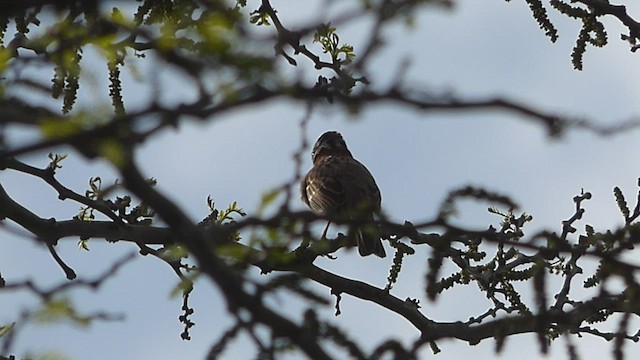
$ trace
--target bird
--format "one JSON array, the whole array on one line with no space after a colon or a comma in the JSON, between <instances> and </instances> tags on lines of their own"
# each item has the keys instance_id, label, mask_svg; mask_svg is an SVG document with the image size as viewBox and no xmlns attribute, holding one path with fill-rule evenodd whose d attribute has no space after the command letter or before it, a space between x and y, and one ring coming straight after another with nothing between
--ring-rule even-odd
<instances>
[{"instance_id":1,"label":"bird","mask_svg":"<svg viewBox=\"0 0 640 360\"><path fill-rule=\"evenodd\" d=\"M377 227L373 223L375 214L380 212L381 202L381 194L373 176L365 166L353 157L340 133L335 131L327 131L318 138L312 150L311 156L313 165L301 182L300 187L302 200L314 213L332 218L339 218L349 221L356 221L364 225L351 225L349 233L349 237L355 237L359 253L362 257L374 254L383 259L386 255ZM321 238L325 238L331 221L328 221Z\"/></svg>"}]
</instances>

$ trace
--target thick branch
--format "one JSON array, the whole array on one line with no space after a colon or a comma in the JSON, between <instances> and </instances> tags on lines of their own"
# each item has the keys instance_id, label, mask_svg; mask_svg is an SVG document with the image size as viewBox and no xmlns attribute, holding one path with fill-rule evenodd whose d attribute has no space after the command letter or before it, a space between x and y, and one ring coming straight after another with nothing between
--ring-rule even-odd
<instances>
[{"instance_id":1,"label":"thick branch","mask_svg":"<svg viewBox=\"0 0 640 360\"><path fill-rule=\"evenodd\" d=\"M168 244L174 241L167 228L163 228L139 225L118 225L111 221L93 221L69 220L59 222L52 218L48 219L42 218L11 199L0 183L0 219L8 218L40 238L54 243L60 239L68 237L76 237L81 239L98 238L103 238L110 241L125 240L152 245L153 244Z\"/></svg>"},{"instance_id":2,"label":"thick branch","mask_svg":"<svg viewBox=\"0 0 640 360\"><path fill-rule=\"evenodd\" d=\"M507 335L540 331L540 321L576 330L581 323L601 310L640 313L638 306L625 303L622 299L613 297L598 297L583 303L574 303L572 310L568 311L553 306L544 314L538 316L516 315L482 323L444 322L435 322L429 319L420 311L416 303L409 299L403 301L386 291L363 282L342 277L317 267L311 263L318 254L307 248L295 254L297 260L284 263L272 263L257 251L236 242L230 245L241 247L251 263L266 271L294 271L331 289L333 293L345 293L364 300L371 301L398 314L408 320L421 334L428 341L446 338L456 338L473 344L498 334ZM246 307L265 314L256 315L261 322L280 325L284 318L260 304L242 289L241 282L210 250L208 244L215 243L222 230L214 229L199 230L183 215L179 215L178 222L168 221L171 228L164 228L126 224L120 225L107 221L57 221L40 218L11 199L0 185L0 207L2 216L12 220L41 238L57 240L66 237L99 238L130 241L140 244L168 244L180 239L186 244L197 259L203 272L211 275L228 298L229 305ZM156 208L164 209L160 215L165 219L172 219L178 209L166 200L156 200L156 193L147 194L136 189L142 184L137 182L128 187ZM281 214L271 219L262 220L253 218L237 223L228 229L224 229L224 233L254 226L276 226L282 222ZM492 241L503 241L487 232L479 235ZM284 322L285 328L295 331L296 324ZM517 245L533 249L535 245L524 242ZM134 179L147 185L136 172ZM398 226L399 231L407 231L404 226ZM308 213L300 213L302 220ZM441 250L447 244L439 244ZM573 249L559 249L568 252ZM127 178L134 176L126 173ZM431 242L433 237L426 236ZM310 347L315 345L305 344Z\"/></svg>"},{"instance_id":3,"label":"thick branch","mask_svg":"<svg viewBox=\"0 0 640 360\"><path fill-rule=\"evenodd\" d=\"M618 19L629 29L631 36L637 38L640 34L640 23L635 20L628 14L624 5L615 5L603 0L576 0L576 2L585 4L595 9L598 14L602 14L611 15Z\"/></svg>"},{"instance_id":4,"label":"thick branch","mask_svg":"<svg viewBox=\"0 0 640 360\"><path fill-rule=\"evenodd\" d=\"M40 178L52 187L58 192L58 197L60 200L71 199L96 210L110 218L118 224L123 224L122 220L114 213L114 211L103 202L90 199L75 192L61 184L54 176L54 170L50 168L40 169L23 163L14 158L10 158L4 159L0 158L0 169L8 168L32 175Z\"/></svg>"}]
</instances>

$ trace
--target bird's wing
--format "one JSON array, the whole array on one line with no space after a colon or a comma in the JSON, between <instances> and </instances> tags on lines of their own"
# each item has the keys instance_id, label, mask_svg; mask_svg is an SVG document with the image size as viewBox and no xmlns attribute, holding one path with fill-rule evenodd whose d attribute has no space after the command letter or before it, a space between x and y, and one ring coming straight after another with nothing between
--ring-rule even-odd
<instances>
[{"instance_id":1,"label":"bird's wing","mask_svg":"<svg viewBox=\"0 0 640 360\"><path fill-rule=\"evenodd\" d=\"M341 212L344 208L346 204L346 198L345 189L341 180L322 171L317 171L313 168L306 177L304 183L304 187L303 196L306 196L306 202L312 210L318 213L327 214L335 214Z\"/></svg>"},{"instance_id":2,"label":"bird's wing","mask_svg":"<svg viewBox=\"0 0 640 360\"><path fill-rule=\"evenodd\" d=\"M381 199L380 191L373 177L366 167L355 159L352 159L353 163L349 166L344 167L344 176L342 177L345 181L346 192L348 197L347 201L353 210L366 210L364 208L376 212L380 209Z\"/></svg>"}]
</instances>

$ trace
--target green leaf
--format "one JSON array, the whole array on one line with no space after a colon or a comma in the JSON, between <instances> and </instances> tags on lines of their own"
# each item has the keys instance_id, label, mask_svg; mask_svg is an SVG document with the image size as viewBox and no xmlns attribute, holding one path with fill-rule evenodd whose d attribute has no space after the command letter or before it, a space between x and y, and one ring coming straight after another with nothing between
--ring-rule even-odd
<instances>
[{"instance_id":1,"label":"green leaf","mask_svg":"<svg viewBox=\"0 0 640 360\"><path fill-rule=\"evenodd\" d=\"M68 155L66 154L61 155L57 154L50 153L49 152L48 157L51 161L48 166L48 168L54 170L58 169L63 167L60 164L63 160L67 158Z\"/></svg>"},{"instance_id":2,"label":"green leaf","mask_svg":"<svg viewBox=\"0 0 640 360\"><path fill-rule=\"evenodd\" d=\"M88 240L84 239L78 241L78 248L81 250L90 251L88 244Z\"/></svg>"},{"instance_id":3,"label":"green leaf","mask_svg":"<svg viewBox=\"0 0 640 360\"><path fill-rule=\"evenodd\" d=\"M191 292L193 289L193 284L199 275L195 275L190 278L185 278L183 279L171 290L170 295L171 298L175 298L176 296Z\"/></svg>"},{"instance_id":4,"label":"green leaf","mask_svg":"<svg viewBox=\"0 0 640 360\"><path fill-rule=\"evenodd\" d=\"M187 248L183 246L175 244L177 245L172 245L165 247L161 253L162 258L168 261L178 261L184 258L187 258L189 254Z\"/></svg>"},{"instance_id":5,"label":"green leaf","mask_svg":"<svg viewBox=\"0 0 640 360\"><path fill-rule=\"evenodd\" d=\"M262 194L260 203L258 207L258 212L259 214L263 213L266 209L268 207L272 204L273 204L280 194L281 194L282 190L281 188L277 188L266 192Z\"/></svg>"},{"instance_id":6,"label":"green leaf","mask_svg":"<svg viewBox=\"0 0 640 360\"><path fill-rule=\"evenodd\" d=\"M39 309L35 312L33 317L35 321L43 324L64 321L70 321L75 325L85 327L91 324L91 317L79 315L72 305L70 299L66 298L62 298L48 301Z\"/></svg>"},{"instance_id":7,"label":"green leaf","mask_svg":"<svg viewBox=\"0 0 640 360\"><path fill-rule=\"evenodd\" d=\"M4 47L0 47L0 73L3 73L6 69L10 59L11 59L13 55L11 50L8 49Z\"/></svg>"},{"instance_id":8,"label":"green leaf","mask_svg":"<svg viewBox=\"0 0 640 360\"><path fill-rule=\"evenodd\" d=\"M120 142L113 140L106 140L101 143L100 149L101 155L107 159L118 168L124 166L126 159L126 151Z\"/></svg>"},{"instance_id":9,"label":"green leaf","mask_svg":"<svg viewBox=\"0 0 640 360\"><path fill-rule=\"evenodd\" d=\"M81 132L85 126L85 120L83 116L72 116L74 117L62 118L46 118L40 121L39 125L42 136L46 139L55 139L71 137Z\"/></svg>"},{"instance_id":10,"label":"green leaf","mask_svg":"<svg viewBox=\"0 0 640 360\"><path fill-rule=\"evenodd\" d=\"M1 337L10 332L11 332L15 324L15 322L14 322L7 325L0 326L0 337Z\"/></svg>"}]
</instances>

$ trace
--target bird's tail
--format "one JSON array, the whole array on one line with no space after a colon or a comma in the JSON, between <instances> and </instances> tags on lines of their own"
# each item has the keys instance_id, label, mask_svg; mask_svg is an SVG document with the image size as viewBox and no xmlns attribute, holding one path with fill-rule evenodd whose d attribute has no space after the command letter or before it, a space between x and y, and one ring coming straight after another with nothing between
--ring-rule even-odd
<instances>
[{"instance_id":1,"label":"bird's tail","mask_svg":"<svg viewBox=\"0 0 640 360\"><path fill-rule=\"evenodd\" d=\"M354 232L359 253L362 257L374 254L377 256L382 258L386 257L386 253L384 249L383 245L380 239L379 232L377 226L369 225L362 227L358 227Z\"/></svg>"}]
</instances>

